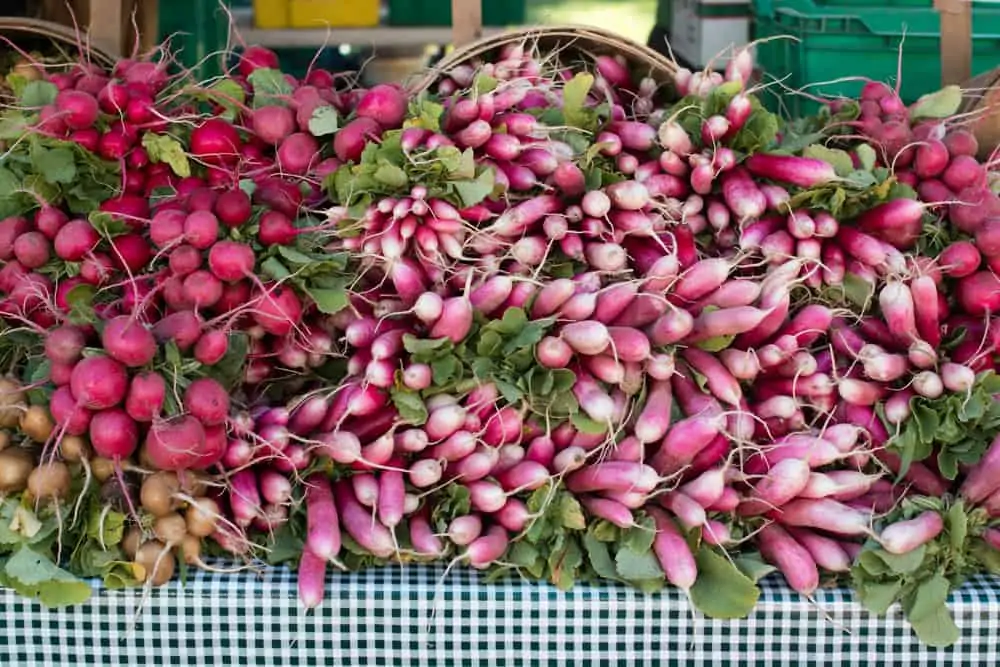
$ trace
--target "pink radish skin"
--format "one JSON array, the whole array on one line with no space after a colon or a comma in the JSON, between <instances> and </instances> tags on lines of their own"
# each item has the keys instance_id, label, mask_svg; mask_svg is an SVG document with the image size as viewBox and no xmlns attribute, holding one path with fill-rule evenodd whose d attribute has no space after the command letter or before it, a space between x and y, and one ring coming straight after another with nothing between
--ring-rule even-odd
<instances>
[{"instance_id":1,"label":"pink radish skin","mask_svg":"<svg viewBox=\"0 0 1000 667\"><path fill-rule=\"evenodd\" d=\"M299 597L306 609L313 609L319 606L324 601L327 567L327 561L316 555L308 548L304 548L300 557L297 575L297 588Z\"/></svg>"},{"instance_id":2,"label":"pink radish skin","mask_svg":"<svg viewBox=\"0 0 1000 667\"><path fill-rule=\"evenodd\" d=\"M614 402L592 376L581 370L576 373L576 380L572 390L584 412L592 419L600 423L606 423L613 417L615 410Z\"/></svg>"},{"instance_id":3,"label":"pink radish skin","mask_svg":"<svg viewBox=\"0 0 1000 667\"><path fill-rule=\"evenodd\" d=\"M477 569L483 569L488 567L501 557L507 549L509 542L508 532L501 526L492 526L484 536L478 538L468 545L465 556L470 566Z\"/></svg>"},{"instance_id":4,"label":"pink radish skin","mask_svg":"<svg viewBox=\"0 0 1000 667\"><path fill-rule=\"evenodd\" d=\"M655 488L659 480L655 470L646 465L627 461L604 461L573 472L566 479L567 488L575 493L598 492L608 491L649 493Z\"/></svg>"},{"instance_id":5,"label":"pink radish skin","mask_svg":"<svg viewBox=\"0 0 1000 667\"><path fill-rule=\"evenodd\" d=\"M703 312L695 319L693 331L686 341L694 343L722 336L734 336L755 329L771 312L750 306L736 306Z\"/></svg>"},{"instance_id":6,"label":"pink radish skin","mask_svg":"<svg viewBox=\"0 0 1000 667\"><path fill-rule=\"evenodd\" d=\"M337 483L334 489L335 503L340 512L343 527L356 542L374 555L380 558L387 558L395 552L395 545L393 537L387 528L381 524L374 521L369 511L360 504L349 484L343 481Z\"/></svg>"},{"instance_id":7,"label":"pink radish skin","mask_svg":"<svg viewBox=\"0 0 1000 667\"><path fill-rule=\"evenodd\" d=\"M472 304L466 297L453 297L444 301L442 314L428 334L432 338L448 337L453 343L460 343L468 334L472 326L473 314Z\"/></svg>"},{"instance_id":8,"label":"pink radish skin","mask_svg":"<svg viewBox=\"0 0 1000 667\"><path fill-rule=\"evenodd\" d=\"M764 154L760 153L750 156L744 163L745 167L755 176L780 182L789 183L804 188L810 188L837 180L837 175L832 165L822 160L810 158Z\"/></svg>"},{"instance_id":9,"label":"pink radish skin","mask_svg":"<svg viewBox=\"0 0 1000 667\"><path fill-rule=\"evenodd\" d=\"M700 261L680 275L674 286L673 292L678 298L690 301L695 301L718 289L726 280L732 267L728 259L722 258L711 258Z\"/></svg>"},{"instance_id":10,"label":"pink radish skin","mask_svg":"<svg viewBox=\"0 0 1000 667\"><path fill-rule=\"evenodd\" d=\"M403 473L396 470L382 470L379 477L379 488L377 510L379 520L382 524L391 529L401 522L404 512L405 490Z\"/></svg>"},{"instance_id":11,"label":"pink radish skin","mask_svg":"<svg viewBox=\"0 0 1000 667\"><path fill-rule=\"evenodd\" d=\"M727 472L725 468L720 467L703 472L697 477L681 486L679 492L692 499L704 508L710 507L720 499L725 489Z\"/></svg>"},{"instance_id":12,"label":"pink radish skin","mask_svg":"<svg viewBox=\"0 0 1000 667\"><path fill-rule=\"evenodd\" d=\"M494 516L499 524L506 530L515 534L520 533L527 528L533 518L525 503L519 499L514 497L508 499L503 508L498 512Z\"/></svg>"},{"instance_id":13,"label":"pink radish skin","mask_svg":"<svg viewBox=\"0 0 1000 667\"><path fill-rule=\"evenodd\" d=\"M509 492L526 490L531 491L542 487L549 481L550 477L548 469L540 463L533 461L521 461L502 473L496 475L497 480L504 489Z\"/></svg>"},{"instance_id":14,"label":"pink radish skin","mask_svg":"<svg viewBox=\"0 0 1000 667\"><path fill-rule=\"evenodd\" d=\"M585 496L580 498L580 502L589 513L596 517L609 522L621 528L628 529L635 525L634 517L631 509L616 501L605 498L593 496Z\"/></svg>"},{"instance_id":15,"label":"pink radish skin","mask_svg":"<svg viewBox=\"0 0 1000 667\"><path fill-rule=\"evenodd\" d=\"M740 516L755 516L763 514L774 509L779 509L801 493L806 487L810 478L811 468L807 462L794 458L787 458L776 463L762 480L758 481L754 486L752 494L747 500L741 502L737 510Z\"/></svg>"},{"instance_id":16,"label":"pink radish skin","mask_svg":"<svg viewBox=\"0 0 1000 667\"><path fill-rule=\"evenodd\" d=\"M897 522L885 528L878 537L879 541L884 549L890 553L897 554L905 554L934 539L944 530L944 524L941 515L935 511L925 511L913 519Z\"/></svg>"},{"instance_id":17,"label":"pink radish skin","mask_svg":"<svg viewBox=\"0 0 1000 667\"><path fill-rule=\"evenodd\" d=\"M663 380L654 380L651 385L643 408L633 428L633 433L640 443L650 443L662 439L670 428L670 419L672 403L672 390L669 381Z\"/></svg>"},{"instance_id":18,"label":"pink radish skin","mask_svg":"<svg viewBox=\"0 0 1000 667\"><path fill-rule=\"evenodd\" d=\"M804 595L810 595L819 587L819 574L816 562L807 549L800 544L785 530L776 524L768 524L758 534L757 542L764 558L779 568L791 587Z\"/></svg>"},{"instance_id":19,"label":"pink radish skin","mask_svg":"<svg viewBox=\"0 0 1000 667\"><path fill-rule=\"evenodd\" d=\"M506 502L506 495L502 487L493 482L482 480L476 480L465 484L470 494L470 499L472 508L480 512L492 513L500 510Z\"/></svg>"},{"instance_id":20,"label":"pink radish skin","mask_svg":"<svg viewBox=\"0 0 1000 667\"><path fill-rule=\"evenodd\" d=\"M321 474L316 473L308 478L306 485L305 498L307 514L307 536L306 540L307 550L325 561L334 561L339 553L341 546L339 527L339 521L329 480Z\"/></svg>"},{"instance_id":21,"label":"pink radish skin","mask_svg":"<svg viewBox=\"0 0 1000 667\"><path fill-rule=\"evenodd\" d=\"M682 354L683 358L695 370L707 378L707 386L714 396L725 403L738 406L742 399L742 391L737 380L732 376L721 362L709 353L696 348L687 348Z\"/></svg>"},{"instance_id":22,"label":"pink radish skin","mask_svg":"<svg viewBox=\"0 0 1000 667\"><path fill-rule=\"evenodd\" d=\"M661 504L666 508L670 510L677 519L685 528L691 529L703 526L707 518L703 507L693 499L680 492L672 492L661 497Z\"/></svg>"},{"instance_id":23,"label":"pink radish skin","mask_svg":"<svg viewBox=\"0 0 1000 667\"><path fill-rule=\"evenodd\" d=\"M664 512L654 508L648 508L648 512L653 517L657 533L653 546L657 559L669 582L684 591L689 591L697 579L697 566L693 555L687 541L673 522Z\"/></svg>"},{"instance_id":24,"label":"pink radish skin","mask_svg":"<svg viewBox=\"0 0 1000 667\"><path fill-rule=\"evenodd\" d=\"M545 285L539 292L532 306L531 316L534 320L550 316L556 313L576 292L576 285L571 279L556 279Z\"/></svg>"},{"instance_id":25,"label":"pink radish skin","mask_svg":"<svg viewBox=\"0 0 1000 667\"><path fill-rule=\"evenodd\" d=\"M660 447L649 461L649 465L662 475L669 475L675 473L686 465L690 464L697 454L710 444L719 433L719 424L717 419L699 416L695 416L674 423L669 430Z\"/></svg>"},{"instance_id":26,"label":"pink radish skin","mask_svg":"<svg viewBox=\"0 0 1000 667\"><path fill-rule=\"evenodd\" d=\"M654 322L647 330L647 334L652 344L658 346L675 344L687 337L694 328L694 319L688 311L676 308L669 311Z\"/></svg>"},{"instance_id":27,"label":"pink radish skin","mask_svg":"<svg viewBox=\"0 0 1000 667\"><path fill-rule=\"evenodd\" d=\"M749 220L759 218L767 210L767 201L764 195L757 187L745 170L738 168L730 171L722 176L722 191L726 204L733 212L738 222L743 223Z\"/></svg>"},{"instance_id":28,"label":"pink radish skin","mask_svg":"<svg viewBox=\"0 0 1000 667\"><path fill-rule=\"evenodd\" d=\"M832 499L798 499L785 504L777 515L781 522L790 526L819 529L843 535L860 536L870 534L870 518L867 513L859 511Z\"/></svg>"},{"instance_id":29,"label":"pink radish skin","mask_svg":"<svg viewBox=\"0 0 1000 667\"><path fill-rule=\"evenodd\" d=\"M794 539L808 551L818 566L829 572L848 572L852 565L853 559L838 541L806 529L791 529L787 531Z\"/></svg>"},{"instance_id":30,"label":"pink radish skin","mask_svg":"<svg viewBox=\"0 0 1000 667\"><path fill-rule=\"evenodd\" d=\"M1000 439L998 435L992 442L989 448L983 457L968 473L960 488L960 494L971 503L979 504L1000 488Z\"/></svg>"},{"instance_id":31,"label":"pink radish skin","mask_svg":"<svg viewBox=\"0 0 1000 667\"><path fill-rule=\"evenodd\" d=\"M596 321L585 321L581 322L572 322L566 325L561 329L560 336L575 352L586 355L594 355L602 353L609 345L611 341L611 334L606 326Z\"/></svg>"}]
</instances>

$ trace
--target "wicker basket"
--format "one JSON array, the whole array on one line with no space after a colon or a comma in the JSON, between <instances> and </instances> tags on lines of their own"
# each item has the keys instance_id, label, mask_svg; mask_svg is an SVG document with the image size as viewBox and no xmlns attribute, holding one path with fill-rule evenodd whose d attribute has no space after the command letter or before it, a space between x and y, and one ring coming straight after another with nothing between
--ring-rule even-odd
<instances>
[{"instance_id":1,"label":"wicker basket","mask_svg":"<svg viewBox=\"0 0 1000 667\"><path fill-rule=\"evenodd\" d=\"M421 93L427 90L453 67L493 52L506 45L521 42L535 43L544 51L562 50L595 56L602 55L620 55L625 57L634 69L639 69L662 85L672 88L674 75L678 68L676 64L647 46L633 42L611 32L591 26L562 25L519 29L480 39L454 51L417 79L409 88L414 93Z\"/></svg>"},{"instance_id":2,"label":"wicker basket","mask_svg":"<svg viewBox=\"0 0 1000 667\"><path fill-rule=\"evenodd\" d=\"M960 113L970 113L970 128L975 135L979 145L979 159L987 159L1000 145L1000 68L996 68L973 78L963 84L964 98Z\"/></svg>"},{"instance_id":3,"label":"wicker basket","mask_svg":"<svg viewBox=\"0 0 1000 667\"><path fill-rule=\"evenodd\" d=\"M109 69L115 64L115 58L108 52L92 44L87 44L85 34L81 37L73 30L63 25L38 19L15 17L0 17L0 51L11 48L8 41L25 50L39 49L47 50L54 45L72 54L79 52L79 40L83 40L92 62Z\"/></svg>"}]
</instances>

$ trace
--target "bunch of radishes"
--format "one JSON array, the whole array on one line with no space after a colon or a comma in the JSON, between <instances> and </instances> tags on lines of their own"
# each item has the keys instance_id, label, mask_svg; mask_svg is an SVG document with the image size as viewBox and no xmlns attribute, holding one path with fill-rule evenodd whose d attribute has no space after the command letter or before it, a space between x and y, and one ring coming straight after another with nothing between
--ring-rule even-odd
<instances>
[{"instance_id":1,"label":"bunch of radishes","mask_svg":"<svg viewBox=\"0 0 1000 667\"><path fill-rule=\"evenodd\" d=\"M994 201L966 133L927 121L910 129L907 109L887 88L866 87L859 124L876 150L840 135L838 147L869 180L853 180L816 150L804 155L778 153L779 127L753 96L746 52L733 59L725 76L678 72L672 87L686 97L671 107L662 99L668 90L621 58L598 56L589 67L570 61L554 66L532 47L501 48L493 62L461 63L443 74L433 97L411 100L395 86L341 92L328 72L312 71L302 82L281 74L270 51L248 48L230 79L209 87L175 85L155 62L122 63L111 76L92 72L62 77L54 106L37 111L38 129L119 162L122 181L90 219L72 218L51 201L29 214L0 221L2 315L6 324L32 332L34 362L14 393L41 390L52 420L47 431L38 421L43 406L25 406L18 446L32 456L0 458L23 490L34 468L42 496L64 501L69 487L40 484L44 475L82 474L121 483L135 520L123 549L160 584L172 575L174 553L199 566L203 537L247 558L279 534L304 535L299 592L309 607L322 601L327 564L455 557L477 568L501 567L526 539L547 563L545 548L580 546L584 531L607 524L621 531L656 529L651 548L667 582L689 591L698 581L697 550L757 547L800 592L812 593L823 571L844 573L870 537L895 554L938 535L932 516L883 528L879 522L904 496L945 496L951 487L930 461L906 461L891 444L916 404L970 395L994 368L1000 283L979 265L993 257L991 206L963 206L973 195ZM965 499L998 514L995 445L962 483ZM550 544L533 531L558 496L583 509ZM923 227L934 220L947 237L936 257ZM915 185L924 202L899 195L889 178ZM352 276L321 273L326 258L337 256ZM137 505L129 494L128 475L142 475ZM830 297L863 284L865 299ZM837 188L846 188L847 208L829 203ZM983 522L982 538L996 547L996 529ZM888 174L861 159L873 151ZM41 469L32 440L47 446Z\"/></svg>"}]
</instances>

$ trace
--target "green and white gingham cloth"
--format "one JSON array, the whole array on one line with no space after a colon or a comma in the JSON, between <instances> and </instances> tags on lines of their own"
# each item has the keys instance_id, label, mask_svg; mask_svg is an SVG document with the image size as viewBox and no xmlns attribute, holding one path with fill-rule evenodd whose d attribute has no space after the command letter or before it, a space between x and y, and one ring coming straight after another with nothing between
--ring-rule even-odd
<instances>
[{"instance_id":1,"label":"green and white gingham cloth","mask_svg":"<svg viewBox=\"0 0 1000 667\"><path fill-rule=\"evenodd\" d=\"M433 568L407 566L330 577L326 602L308 614L298 602L294 573L274 569L262 575L194 575L184 587L175 582L150 594L136 620L142 591L97 591L89 603L73 608L52 611L0 588L0 667L64 667L70 665L280 666L485 665L597 665L772 666L819 667L827 664L968 666L991 667L1000 663L1000 579L978 577L951 596L950 606L963 635L955 646L940 651L919 645L896 608L887 618L876 618L851 601L848 591L822 590L813 603L790 591L776 577L766 579L757 609L747 620L721 621L697 617L677 590L649 596L621 586L579 586L567 594L549 586L513 580L485 585L470 571Z\"/></svg>"}]
</instances>

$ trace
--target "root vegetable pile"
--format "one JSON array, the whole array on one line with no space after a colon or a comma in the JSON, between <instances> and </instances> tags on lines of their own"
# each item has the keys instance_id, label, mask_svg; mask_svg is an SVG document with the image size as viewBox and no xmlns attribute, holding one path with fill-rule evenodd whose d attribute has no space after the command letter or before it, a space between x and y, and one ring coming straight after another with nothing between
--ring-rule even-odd
<instances>
[{"instance_id":1,"label":"root vegetable pile","mask_svg":"<svg viewBox=\"0 0 1000 667\"><path fill-rule=\"evenodd\" d=\"M946 646L959 636L945 606L946 592L975 571L1000 571L1000 381L995 374L1000 333L1000 207L991 170L956 113L958 91L948 88L908 106L889 87L872 82L857 100L830 100L815 117L785 122L762 107L751 87L749 55L736 53L725 75L680 71L669 81L616 57L547 53L523 43L448 69L428 92L413 96L392 85L349 89L327 71L313 70L302 81L281 73L273 52L250 47L229 76L206 85L169 75L161 62L127 60L108 73L81 66L13 86L19 101L0 126L6 161L0 168L0 357L8 374L0 383L0 548L3 582L50 605L80 602L90 589L75 577L103 577L108 586L160 585L192 566L228 572L261 561L298 567L300 600L310 608L322 603L330 569L353 569L396 561L461 563L499 577L517 574L568 588L578 581L617 580L651 592L672 584L706 615L734 619L754 609L758 579L776 570L805 597L824 585L846 582L875 614L899 602L923 642ZM41 558L48 574L24 572Z\"/></svg>"}]
</instances>

